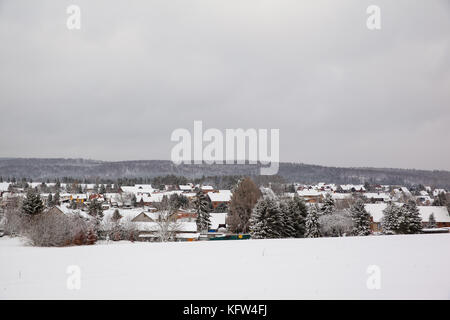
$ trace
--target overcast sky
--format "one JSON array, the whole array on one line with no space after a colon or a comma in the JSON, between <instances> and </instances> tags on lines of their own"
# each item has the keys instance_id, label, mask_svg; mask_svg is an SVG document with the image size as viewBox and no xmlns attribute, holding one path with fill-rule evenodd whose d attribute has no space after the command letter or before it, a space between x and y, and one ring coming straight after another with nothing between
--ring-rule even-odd
<instances>
[{"instance_id":1,"label":"overcast sky","mask_svg":"<svg viewBox=\"0 0 450 320\"><path fill-rule=\"evenodd\" d=\"M36 1L0 0L0 157L79 157L103 160L170 159L172 131L177 128L193 129L193 120L202 120L205 128L280 128L280 160L324 165L390 167L450 170L450 0L365 1L231 0L90 1ZM81 7L81 30L68 30L66 7L75 3ZM371 3L381 7L381 30L368 30L366 9Z\"/></svg>"}]
</instances>

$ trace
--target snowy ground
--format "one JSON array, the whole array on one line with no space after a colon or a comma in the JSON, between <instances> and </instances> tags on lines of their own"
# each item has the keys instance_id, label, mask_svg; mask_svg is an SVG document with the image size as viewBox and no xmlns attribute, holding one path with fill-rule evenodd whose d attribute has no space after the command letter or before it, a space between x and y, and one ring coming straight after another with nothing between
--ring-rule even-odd
<instances>
[{"instance_id":1,"label":"snowy ground","mask_svg":"<svg viewBox=\"0 0 450 320\"><path fill-rule=\"evenodd\" d=\"M354 237L340 238L266 240L216 241L185 243L131 243L125 242L66 248L37 248L24 246L19 239L0 238L0 299L36 298L41 299L55 298L62 299L120 299L305 299L450 299L450 234L427 235ZM80 290L68 290L67 285L67 267L71 265L78 265L81 271ZM367 273L367 268L372 265L379 266L381 289L368 289L367 282L371 274Z\"/></svg>"}]
</instances>

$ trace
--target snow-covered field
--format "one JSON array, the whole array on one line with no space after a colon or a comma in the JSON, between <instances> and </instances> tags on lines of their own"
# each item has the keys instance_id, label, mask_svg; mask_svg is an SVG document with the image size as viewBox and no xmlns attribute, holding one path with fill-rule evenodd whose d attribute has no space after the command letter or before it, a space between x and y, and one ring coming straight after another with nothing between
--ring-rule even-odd
<instances>
[{"instance_id":1,"label":"snow-covered field","mask_svg":"<svg viewBox=\"0 0 450 320\"><path fill-rule=\"evenodd\" d=\"M355 237L341 238L216 241L180 243L106 243L90 246L59 248L38 248L24 246L19 239L0 238L0 299L36 298L41 299L103 299L278 299L432 299L450 299L450 234L428 235ZM80 266L80 289L69 290L67 286L68 278L75 279L66 269L72 265ZM369 289L367 284L368 279L374 280L376 273L372 273L379 267L380 274L380 289Z\"/></svg>"}]
</instances>

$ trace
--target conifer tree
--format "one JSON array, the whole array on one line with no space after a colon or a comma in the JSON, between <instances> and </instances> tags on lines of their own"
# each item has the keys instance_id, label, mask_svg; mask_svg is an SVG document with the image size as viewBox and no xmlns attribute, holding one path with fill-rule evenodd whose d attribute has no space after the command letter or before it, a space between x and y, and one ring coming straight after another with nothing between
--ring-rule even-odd
<instances>
[{"instance_id":1,"label":"conifer tree","mask_svg":"<svg viewBox=\"0 0 450 320\"><path fill-rule=\"evenodd\" d=\"M315 205L309 208L305 223L305 237L308 238L316 238L320 237L320 233L319 216L318 211L319 213L319 208Z\"/></svg>"},{"instance_id":2,"label":"conifer tree","mask_svg":"<svg viewBox=\"0 0 450 320\"><path fill-rule=\"evenodd\" d=\"M122 215L120 213L118 209L115 209L112 216L112 220L116 222L122 218Z\"/></svg>"},{"instance_id":3,"label":"conifer tree","mask_svg":"<svg viewBox=\"0 0 450 320\"><path fill-rule=\"evenodd\" d=\"M350 207L350 214L352 218L354 224L353 233L358 236L363 236L371 234L371 217L369 213L365 210L364 203L360 198Z\"/></svg>"},{"instance_id":4,"label":"conifer tree","mask_svg":"<svg viewBox=\"0 0 450 320\"><path fill-rule=\"evenodd\" d=\"M205 194L200 190L198 190L198 191L195 198L193 202L193 205L197 214L197 220L196 218L197 227L199 231L208 231L209 228L211 224L210 220L209 205L208 201Z\"/></svg>"},{"instance_id":5,"label":"conifer tree","mask_svg":"<svg viewBox=\"0 0 450 320\"><path fill-rule=\"evenodd\" d=\"M54 205L60 205L60 194L58 190L55 194L54 199L53 197L53 201Z\"/></svg>"},{"instance_id":6,"label":"conifer tree","mask_svg":"<svg viewBox=\"0 0 450 320\"><path fill-rule=\"evenodd\" d=\"M48 195L47 202L48 207L50 207L54 205L53 197L51 193Z\"/></svg>"},{"instance_id":7,"label":"conifer tree","mask_svg":"<svg viewBox=\"0 0 450 320\"><path fill-rule=\"evenodd\" d=\"M281 200L279 204L281 218L283 226L283 227L280 233L280 237L285 238L291 238L295 237L295 229L294 224L295 222L294 213L291 209L289 200Z\"/></svg>"},{"instance_id":8,"label":"conifer tree","mask_svg":"<svg viewBox=\"0 0 450 320\"><path fill-rule=\"evenodd\" d=\"M428 228L436 228L437 225L436 222L435 218L433 213L432 212L429 216L428 223Z\"/></svg>"},{"instance_id":9,"label":"conifer tree","mask_svg":"<svg viewBox=\"0 0 450 320\"><path fill-rule=\"evenodd\" d=\"M286 201L281 201L280 206L283 218L284 224L283 237L290 237L299 238L304 236L305 230L305 221L308 211L305 203L297 194L293 198Z\"/></svg>"},{"instance_id":10,"label":"conifer tree","mask_svg":"<svg viewBox=\"0 0 450 320\"><path fill-rule=\"evenodd\" d=\"M422 220L418 209L415 201L413 200L409 200L403 207L404 216L403 221L402 231L407 234L413 234L420 233L422 230Z\"/></svg>"},{"instance_id":11,"label":"conifer tree","mask_svg":"<svg viewBox=\"0 0 450 320\"><path fill-rule=\"evenodd\" d=\"M95 199L93 199L90 203L88 208L89 212L90 215L97 218L97 219L101 220L102 217L103 219L103 211L100 203Z\"/></svg>"},{"instance_id":12,"label":"conifer tree","mask_svg":"<svg viewBox=\"0 0 450 320\"><path fill-rule=\"evenodd\" d=\"M399 207L392 203L389 203L387 207L383 210L383 216L381 222L382 229L384 234L395 234L400 233L402 220L402 211Z\"/></svg>"},{"instance_id":13,"label":"conifer tree","mask_svg":"<svg viewBox=\"0 0 450 320\"><path fill-rule=\"evenodd\" d=\"M323 203L320 209L320 213L323 215L330 214L334 213L335 209L335 203L331 195L327 194L324 199L323 202Z\"/></svg>"},{"instance_id":14,"label":"conifer tree","mask_svg":"<svg viewBox=\"0 0 450 320\"><path fill-rule=\"evenodd\" d=\"M131 205L132 207L136 207L137 203L137 199L135 194L133 194L131 198Z\"/></svg>"},{"instance_id":15,"label":"conifer tree","mask_svg":"<svg viewBox=\"0 0 450 320\"><path fill-rule=\"evenodd\" d=\"M44 206L42 201L38 193L34 190L30 188L27 193L26 197L24 200L22 204L22 209L23 213L28 214L26 215L34 216L40 213L44 210Z\"/></svg>"},{"instance_id":16,"label":"conifer tree","mask_svg":"<svg viewBox=\"0 0 450 320\"><path fill-rule=\"evenodd\" d=\"M254 208L250 220L250 233L252 237L256 239L279 238L282 236L282 232L283 226L282 216L280 208L276 200L268 197L259 199Z\"/></svg>"}]
</instances>

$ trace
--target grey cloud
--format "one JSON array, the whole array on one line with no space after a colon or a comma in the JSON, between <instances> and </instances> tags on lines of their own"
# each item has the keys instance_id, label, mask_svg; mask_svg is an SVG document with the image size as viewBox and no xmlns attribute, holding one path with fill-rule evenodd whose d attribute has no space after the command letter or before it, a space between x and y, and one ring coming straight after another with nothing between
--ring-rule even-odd
<instances>
[{"instance_id":1,"label":"grey cloud","mask_svg":"<svg viewBox=\"0 0 450 320\"><path fill-rule=\"evenodd\" d=\"M82 9L82 30L67 31L65 9L73 1L23 1L3 0L0 4L0 156L43 157L81 157L109 160L142 159L170 159L170 133L180 127L192 129L194 120L203 120L204 127L229 128L280 128L280 160L340 166L400 167L450 170L449 128L450 115L450 7L447 0L420 1L269 1L253 0L231 1L218 0L138 1L75 1ZM380 5L382 13L382 30L370 32L366 27L366 7L371 4Z\"/></svg>"}]
</instances>

